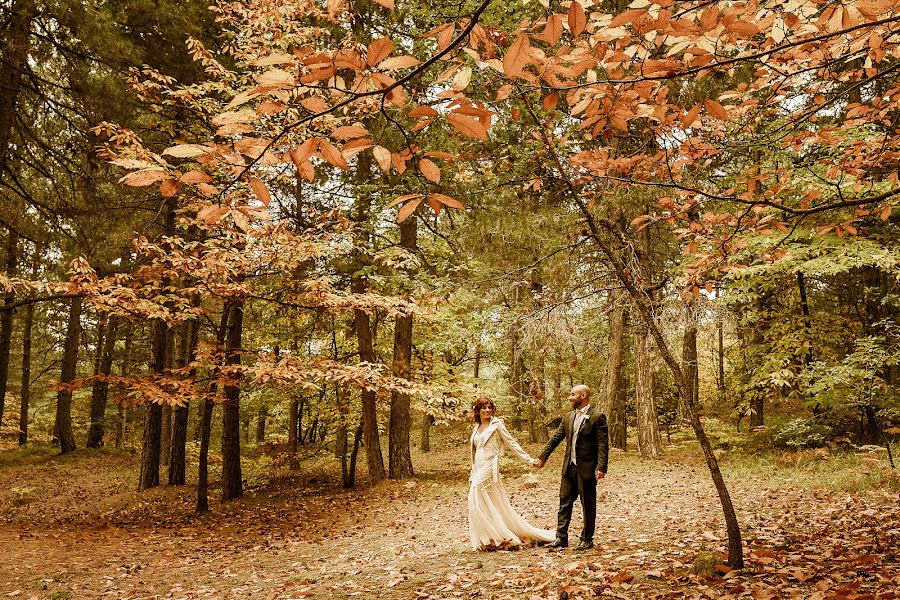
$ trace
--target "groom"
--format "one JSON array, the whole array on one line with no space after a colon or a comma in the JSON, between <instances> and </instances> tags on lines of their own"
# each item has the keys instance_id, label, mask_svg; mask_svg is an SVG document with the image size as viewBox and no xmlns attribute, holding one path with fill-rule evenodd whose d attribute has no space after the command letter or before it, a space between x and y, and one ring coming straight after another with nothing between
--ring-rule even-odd
<instances>
[{"instance_id":1,"label":"groom","mask_svg":"<svg viewBox=\"0 0 900 600\"><path fill-rule=\"evenodd\" d=\"M556 539L548 546L555 549L568 547L568 529L575 500L580 497L583 510L584 526L577 550L586 550L594 547L593 540L596 516L596 491L597 481L605 476L608 464L608 432L606 416L590 405L590 389L584 385L577 385L570 390L569 398L574 410L565 414L558 428L541 452L536 468L542 468L550 455L562 440L566 439L566 454L563 461Z\"/></svg>"}]
</instances>

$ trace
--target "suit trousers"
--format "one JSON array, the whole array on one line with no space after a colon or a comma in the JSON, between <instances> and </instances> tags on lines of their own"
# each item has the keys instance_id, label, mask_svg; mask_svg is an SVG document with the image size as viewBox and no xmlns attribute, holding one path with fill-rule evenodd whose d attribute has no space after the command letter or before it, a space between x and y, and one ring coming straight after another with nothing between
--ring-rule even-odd
<instances>
[{"instance_id":1,"label":"suit trousers","mask_svg":"<svg viewBox=\"0 0 900 600\"><path fill-rule=\"evenodd\" d=\"M568 540L568 530L575 500L580 497L583 511L584 525L580 541L593 541L596 516L597 481L593 473L589 479L582 478L576 465L570 461L566 470L561 479L560 488L560 499L558 516L557 539Z\"/></svg>"}]
</instances>

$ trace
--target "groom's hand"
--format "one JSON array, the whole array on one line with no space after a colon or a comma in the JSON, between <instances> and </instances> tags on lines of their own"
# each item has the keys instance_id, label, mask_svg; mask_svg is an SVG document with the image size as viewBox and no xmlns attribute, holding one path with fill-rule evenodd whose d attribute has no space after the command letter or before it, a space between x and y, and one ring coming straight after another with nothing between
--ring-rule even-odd
<instances>
[{"instance_id":1,"label":"groom's hand","mask_svg":"<svg viewBox=\"0 0 900 600\"><path fill-rule=\"evenodd\" d=\"M599 470L597 470L596 473L596 478L599 480L604 478L605 477L605 473L604 473Z\"/></svg>"},{"instance_id":2,"label":"groom's hand","mask_svg":"<svg viewBox=\"0 0 900 600\"><path fill-rule=\"evenodd\" d=\"M545 460L541 459L534 464L534 468L539 469L543 468L545 464Z\"/></svg>"}]
</instances>

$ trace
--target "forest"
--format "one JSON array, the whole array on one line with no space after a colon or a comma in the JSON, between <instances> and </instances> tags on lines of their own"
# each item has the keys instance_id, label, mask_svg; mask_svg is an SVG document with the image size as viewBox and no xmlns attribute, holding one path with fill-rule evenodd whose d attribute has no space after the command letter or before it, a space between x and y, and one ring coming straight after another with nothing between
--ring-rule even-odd
<instances>
[{"instance_id":1,"label":"forest","mask_svg":"<svg viewBox=\"0 0 900 600\"><path fill-rule=\"evenodd\" d=\"M900 392L900 4L890 0L492 0L0 0L0 553L0 595L28 598L639 598L895 598L900 596ZM469 551L466 512L474 401L489 397L512 434L534 457L567 416L569 390L584 384L608 424L609 474L598 483L597 548L581 554L531 547L489 553ZM533 470L509 457L501 463L511 502L533 523L556 523L559 451L549 469Z\"/></svg>"}]
</instances>

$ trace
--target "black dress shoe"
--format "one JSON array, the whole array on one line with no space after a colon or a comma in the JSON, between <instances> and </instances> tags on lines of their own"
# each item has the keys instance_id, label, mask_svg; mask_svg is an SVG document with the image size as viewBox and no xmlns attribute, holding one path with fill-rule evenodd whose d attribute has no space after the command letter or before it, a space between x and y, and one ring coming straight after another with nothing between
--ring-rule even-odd
<instances>
[{"instance_id":1,"label":"black dress shoe","mask_svg":"<svg viewBox=\"0 0 900 600\"><path fill-rule=\"evenodd\" d=\"M591 541L581 541L577 547L575 548L577 551L581 551L588 550L594 548L594 543Z\"/></svg>"},{"instance_id":2,"label":"black dress shoe","mask_svg":"<svg viewBox=\"0 0 900 600\"><path fill-rule=\"evenodd\" d=\"M557 538L552 542L547 545L547 548L553 550L560 549L568 547L568 541L563 539Z\"/></svg>"}]
</instances>

